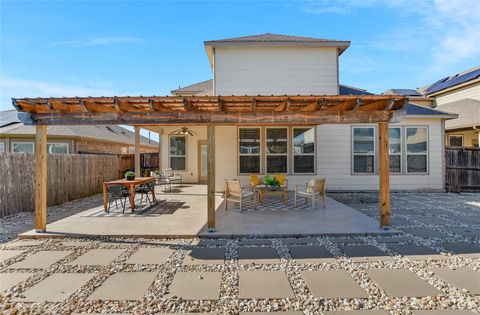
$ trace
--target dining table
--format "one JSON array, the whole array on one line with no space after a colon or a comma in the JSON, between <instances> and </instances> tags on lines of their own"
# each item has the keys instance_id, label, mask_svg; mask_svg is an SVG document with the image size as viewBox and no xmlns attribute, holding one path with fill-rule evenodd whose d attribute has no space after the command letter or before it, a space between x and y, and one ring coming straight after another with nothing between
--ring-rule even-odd
<instances>
[{"instance_id":1,"label":"dining table","mask_svg":"<svg viewBox=\"0 0 480 315\"><path fill-rule=\"evenodd\" d=\"M128 188L129 192L129 198L131 210L133 212L135 208L135 187L143 184L147 184L156 181L155 177L136 177L132 180L122 179L105 182L103 182L103 192L104 210L107 211L108 187L114 185L122 186ZM155 196L154 185L152 188L152 199L155 203L157 201Z\"/></svg>"}]
</instances>

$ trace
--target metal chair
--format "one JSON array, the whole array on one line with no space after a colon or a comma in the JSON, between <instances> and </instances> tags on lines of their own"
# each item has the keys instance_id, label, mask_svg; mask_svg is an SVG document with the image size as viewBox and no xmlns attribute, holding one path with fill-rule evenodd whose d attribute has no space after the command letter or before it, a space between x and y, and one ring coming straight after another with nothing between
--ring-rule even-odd
<instances>
[{"instance_id":1,"label":"metal chair","mask_svg":"<svg viewBox=\"0 0 480 315\"><path fill-rule=\"evenodd\" d=\"M151 207L153 204L151 200L150 201L149 193L153 192L155 183L154 182L150 182L150 183L139 185L141 186L136 187L135 192L140 194L141 196L140 204L143 200L143 196L145 195L146 201L148 201Z\"/></svg>"},{"instance_id":2,"label":"metal chair","mask_svg":"<svg viewBox=\"0 0 480 315\"><path fill-rule=\"evenodd\" d=\"M118 201L119 199L122 206L122 213L126 212L125 211L126 203L129 196L129 192L125 190L122 186L114 185L108 187L108 202L107 213L109 213L110 207L112 202L115 201L116 207L117 209L118 207L117 199Z\"/></svg>"},{"instance_id":3,"label":"metal chair","mask_svg":"<svg viewBox=\"0 0 480 315\"><path fill-rule=\"evenodd\" d=\"M225 210L228 210L228 201L236 202L240 204L240 212L242 212L242 207L243 199L253 196L254 206L256 205L256 194L248 187L241 187L240 181L236 180L226 180L225 201Z\"/></svg>"},{"instance_id":4,"label":"metal chair","mask_svg":"<svg viewBox=\"0 0 480 315\"><path fill-rule=\"evenodd\" d=\"M322 198L323 204L323 208L325 208L326 188L326 178L320 179L313 179L305 185L296 185L294 199L294 203L296 207L297 203L297 196L304 197L307 203L307 199L311 199L312 208L315 210L317 205L315 203L316 199ZM305 187L305 190L299 190L298 187Z\"/></svg>"}]
</instances>

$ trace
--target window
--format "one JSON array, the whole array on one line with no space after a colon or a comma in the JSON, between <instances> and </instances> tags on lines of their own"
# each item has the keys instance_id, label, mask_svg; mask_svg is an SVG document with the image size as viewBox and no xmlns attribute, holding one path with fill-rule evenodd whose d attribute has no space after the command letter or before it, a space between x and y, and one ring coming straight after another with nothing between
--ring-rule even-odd
<instances>
[{"instance_id":1,"label":"window","mask_svg":"<svg viewBox=\"0 0 480 315\"><path fill-rule=\"evenodd\" d=\"M12 142L12 152L21 153L34 153L34 143L32 142Z\"/></svg>"},{"instance_id":2,"label":"window","mask_svg":"<svg viewBox=\"0 0 480 315\"><path fill-rule=\"evenodd\" d=\"M4 153L5 151L5 142L0 142L0 153Z\"/></svg>"},{"instance_id":3,"label":"window","mask_svg":"<svg viewBox=\"0 0 480 315\"><path fill-rule=\"evenodd\" d=\"M373 174L375 170L374 159L375 161L375 129L372 127L353 127L353 174Z\"/></svg>"},{"instance_id":4,"label":"window","mask_svg":"<svg viewBox=\"0 0 480 315\"><path fill-rule=\"evenodd\" d=\"M428 154L427 135L427 127L405 127L406 137L405 136L406 145L407 171L407 173L427 173L427 158Z\"/></svg>"},{"instance_id":5,"label":"window","mask_svg":"<svg viewBox=\"0 0 480 315\"><path fill-rule=\"evenodd\" d=\"M266 128L266 167L267 173L287 173L288 171L288 128Z\"/></svg>"},{"instance_id":6,"label":"window","mask_svg":"<svg viewBox=\"0 0 480 315\"><path fill-rule=\"evenodd\" d=\"M315 173L315 128L293 128L293 173L306 174Z\"/></svg>"},{"instance_id":7,"label":"window","mask_svg":"<svg viewBox=\"0 0 480 315\"><path fill-rule=\"evenodd\" d=\"M402 154L401 127L396 127L394 128L389 128L389 153L390 169L390 173L401 173L402 168L401 166Z\"/></svg>"},{"instance_id":8,"label":"window","mask_svg":"<svg viewBox=\"0 0 480 315\"><path fill-rule=\"evenodd\" d=\"M170 167L173 170L182 171L186 170L186 136L170 136L170 147L169 151Z\"/></svg>"},{"instance_id":9,"label":"window","mask_svg":"<svg viewBox=\"0 0 480 315\"><path fill-rule=\"evenodd\" d=\"M448 136L449 142L449 146L463 146L463 135L450 135Z\"/></svg>"},{"instance_id":10,"label":"window","mask_svg":"<svg viewBox=\"0 0 480 315\"><path fill-rule=\"evenodd\" d=\"M260 128L239 128L239 146L238 150L239 154L239 173L260 173L260 156L261 152L260 145Z\"/></svg>"},{"instance_id":11,"label":"window","mask_svg":"<svg viewBox=\"0 0 480 315\"><path fill-rule=\"evenodd\" d=\"M51 154L68 154L68 144L66 143L47 143L47 152Z\"/></svg>"}]
</instances>

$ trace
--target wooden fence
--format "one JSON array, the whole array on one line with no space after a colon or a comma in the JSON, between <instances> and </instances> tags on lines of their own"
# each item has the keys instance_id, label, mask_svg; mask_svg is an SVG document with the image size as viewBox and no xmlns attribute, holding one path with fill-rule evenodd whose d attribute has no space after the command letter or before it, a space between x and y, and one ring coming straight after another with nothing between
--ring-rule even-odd
<instances>
[{"instance_id":1,"label":"wooden fence","mask_svg":"<svg viewBox=\"0 0 480 315\"><path fill-rule=\"evenodd\" d=\"M102 192L102 181L117 179L119 174L119 158L115 155L91 155L77 154L73 155L57 154L49 154L47 158L47 205L51 206ZM34 195L35 171L35 155L28 153L0 153L0 217L26 211L34 211L35 199Z\"/></svg>"},{"instance_id":2,"label":"wooden fence","mask_svg":"<svg viewBox=\"0 0 480 315\"><path fill-rule=\"evenodd\" d=\"M448 147L445 150L446 174L446 178L445 182L447 191L465 191L480 192L480 148Z\"/></svg>"},{"instance_id":3,"label":"wooden fence","mask_svg":"<svg viewBox=\"0 0 480 315\"><path fill-rule=\"evenodd\" d=\"M159 153L140 153L140 167L142 171L146 170L151 171L149 170L154 170L159 168ZM119 156L120 164L120 174L124 174L125 171L134 169L134 154L124 154Z\"/></svg>"}]
</instances>

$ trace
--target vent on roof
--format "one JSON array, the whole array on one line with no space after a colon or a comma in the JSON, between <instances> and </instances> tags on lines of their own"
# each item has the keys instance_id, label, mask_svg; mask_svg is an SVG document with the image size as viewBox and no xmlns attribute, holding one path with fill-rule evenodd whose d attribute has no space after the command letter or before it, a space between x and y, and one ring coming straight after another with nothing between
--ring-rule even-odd
<instances>
[{"instance_id":1,"label":"vent on roof","mask_svg":"<svg viewBox=\"0 0 480 315\"><path fill-rule=\"evenodd\" d=\"M106 126L106 129L110 131L110 132L114 132L112 128L108 126Z\"/></svg>"}]
</instances>

